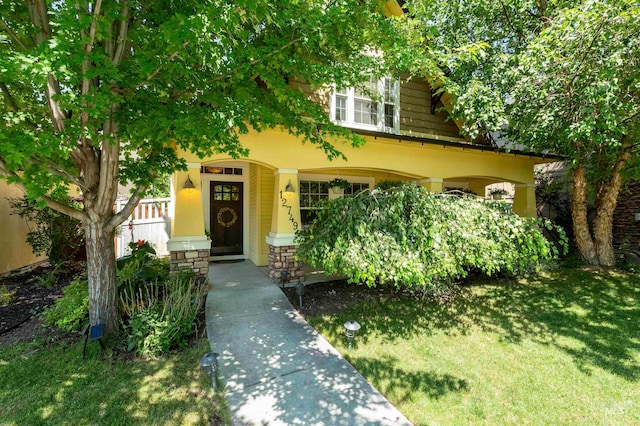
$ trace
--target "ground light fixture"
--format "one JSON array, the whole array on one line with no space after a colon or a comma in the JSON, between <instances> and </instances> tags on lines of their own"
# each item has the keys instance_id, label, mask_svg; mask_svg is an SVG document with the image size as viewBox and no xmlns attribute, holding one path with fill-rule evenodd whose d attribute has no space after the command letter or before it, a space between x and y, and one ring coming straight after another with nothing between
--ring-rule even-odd
<instances>
[{"instance_id":1,"label":"ground light fixture","mask_svg":"<svg viewBox=\"0 0 640 426\"><path fill-rule=\"evenodd\" d=\"M351 320L344 323L345 332L348 339L348 348L351 349L353 340L357 332L361 327L359 323L354 320Z\"/></svg>"},{"instance_id":2,"label":"ground light fixture","mask_svg":"<svg viewBox=\"0 0 640 426\"><path fill-rule=\"evenodd\" d=\"M214 392L218 391L217 390L216 379L216 375L218 368L218 360L219 354L212 352L208 352L200 359L199 364L203 372L211 377Z\"/></svg>"},{"instance_id":3,"label":"ground light fixture","mask_svg":"<svg viewBox=\"0 0 640 426\"><path fill-rule=\"evenodd\" d=\"M304 294L304 289L305 291L304 285L302 281L299 281L297 285L296 286L296 292L299 298L299 306L301 310L303 307L303 303L302 299Z\"/></svg>"}]
</instances>

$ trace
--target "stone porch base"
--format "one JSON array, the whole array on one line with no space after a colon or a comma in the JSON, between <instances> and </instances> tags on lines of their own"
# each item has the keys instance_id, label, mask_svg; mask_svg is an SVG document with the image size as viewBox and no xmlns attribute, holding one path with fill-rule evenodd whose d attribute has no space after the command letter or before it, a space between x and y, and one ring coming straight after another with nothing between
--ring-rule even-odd
<instances>
[{"instance_id":1,"label":"stone porch base","mask_svg":"<svg viewBox=\"0 0 640 426\"><path fill-rule=\"evenodd\" d=\"M295 253L298 247L297 245L277 246L269 245L269 253L268 257L269 261L269 276L271 280L276 283L283 283L283 271L288 275L284 283L296 283L301 282L304 276L304 272L302 266L302 262L295 260Z\"/></svg>"},{"instance_id":2,"label":"stone porch base","mask_svg":"<svg viewBox=\"0 0 640 426\"><path fill-rule=\"evenodd\" d=\"M190 269L194 271L197 277L207 277L209 268L209 250L181 250L177 251L171 251L170 256L170 271L176 271L186 269Z\"/></svg>"}]
</instances>

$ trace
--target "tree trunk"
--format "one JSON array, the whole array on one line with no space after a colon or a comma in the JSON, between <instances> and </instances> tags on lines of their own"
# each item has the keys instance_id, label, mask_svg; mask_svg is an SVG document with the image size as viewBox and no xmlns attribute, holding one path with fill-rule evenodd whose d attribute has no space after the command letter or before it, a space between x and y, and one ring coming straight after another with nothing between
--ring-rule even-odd
<instances>
[{"instance_id":1,"label":"tree trunk","mask_svg":"<svg viewBox=\"0 0 640 426\"><path fill-rule=\"evenodd\" d=\"M598 199L596 204L599 206L597 210L594 222L593 232L598 263L603 266L615 266L615 256L613 246L612 232L613 216L615 209L620 186L613 187L613 184L597 195Z\"/></svg>"},{"instance_id":2,"label":"tree trunk","mask_svg":"<svg viewBox=\"0 0 640 426\"><path fill-rule=\"evenodd\" d=\"M106 334L116 335L118 330L117 292L116 269L114 240L115 230L103 223L87 221L84 225L86 240L87 267L89 286L89 312L91 325L104 324Z\"/></svg>"},{"instance_id":3,"label":"tree trunk","mask_svg":"<svg viewBox=\"0 0 640 426\"><path fill-rule=\"evenodd\" d=\"M598 265L598 257L596 253L595 245L590 233L587 215L587 183L584 168L579 164L574 170L573 174L572 193L572 216L574 233L578 250L581 256L586 263L592 265Z\"/></svg>"},{"instance_id":4,"label":"tree trunk","mask_svg":"<svg viewBox=\"0 0 640 426\"><path fill-rule=\"evenodd\" d=\"M613 247L612 231L613 217L616 206L619 193L622 186L622 172L630 158L631 152L631 143L628 137L624 136L621 142L621 150L611 172L610 179L602 183L597 194L596 204L597 208L593 231L595 242L596 253L598 258L599 264L603 266L615 266L615 255Z\"/></svg>"}]
</instances>

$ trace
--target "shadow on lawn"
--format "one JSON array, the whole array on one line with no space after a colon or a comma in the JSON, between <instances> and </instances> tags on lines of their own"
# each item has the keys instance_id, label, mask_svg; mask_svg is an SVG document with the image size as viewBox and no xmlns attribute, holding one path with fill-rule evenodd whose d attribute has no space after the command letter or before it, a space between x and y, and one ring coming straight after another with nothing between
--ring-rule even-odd
<instances>
[{"instance_id":1,"label":"shadow on lawn","mask_svg":"<svg viewBox=\"0 0 640 426\"><path fill-rule=\"evenodd\" d=\"M381 302L357 307L341 314L339 321L355 318L364 325L358 338L366 341L370 335L380 336L391 342L406 336L435 333L468 334L473 327L495 333L503 340L516 343L525 339L548 345L554 345L572 356L577 366L587 373L593 367L598 367L631 381L640 380L640 277L612 272L566 271L530 278L527 284L501 280L494 284L470 284L460 289L460 294L448 301L419 300L408 298L399 298L391 303ZM332 338L339 339L342 330L334 328Z\"/></svg>"},{"instance_id":2,"label":"shadow on lawn","mask_svg":"<svg viewBox=\"0 0 640 426\"><path fill-rule=\"evenodd\" d=\"M113 362L109 360L99 360L96 351L91 350L87 360L81 360L82 345L48 347L28 355L13 355L6 352L0 359L0 417L10 424L111 424L115 425L162 424L217 424L210 414L217 412L211 401L211 383L209 378L200 372L197 364L199 357L208 346L205 340L190 350L164 359L127 362Z\"/></svg>"},{"instance_id":3,"label":"shadow on lawn","mask_svg":"<svg viewBox=\"0 0 640 426\"><path fill-rule=\"evenodd\" d=\"M391 396L396 404L410 398L417 393L427 396L431 399L437 399L453 392L467 391L469 386L466 381L447 374L416 372L408 371L400 366L404 364L398 358L385 357L381 359L367 357L359 358L347 358L365 377L375 376L378 388L384 395Z\"/></svg>"}]
</instances>

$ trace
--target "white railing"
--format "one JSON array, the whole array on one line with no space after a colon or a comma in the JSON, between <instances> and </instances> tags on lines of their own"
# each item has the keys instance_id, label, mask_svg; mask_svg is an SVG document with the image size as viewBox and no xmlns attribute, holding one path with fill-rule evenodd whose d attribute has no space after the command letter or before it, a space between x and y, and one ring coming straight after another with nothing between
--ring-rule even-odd
<instances>
[{"instance_id":1,"label":"white railing","mask_svg":"<svg viewBox=\"0 0 640 426\"><path fill-rule=\"evenodd\" d=\"M116 256L119 257L129 254L130 250L128 244L133 241L143 240L150 242L159 256L168 255L167 242L170 237L171 221L170 213L171 209L171 198L159 198L157 199L147 199L141 200L128 219L119 226L116 238ZM117 200L114 207L116 211L121 211L128 200L123 200Z\"/></svg>"}]
</instances>

